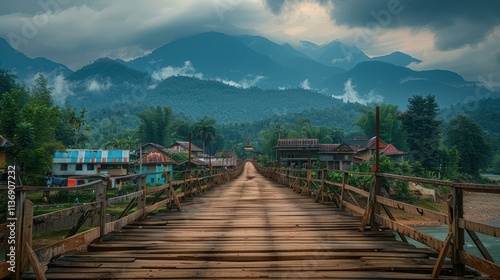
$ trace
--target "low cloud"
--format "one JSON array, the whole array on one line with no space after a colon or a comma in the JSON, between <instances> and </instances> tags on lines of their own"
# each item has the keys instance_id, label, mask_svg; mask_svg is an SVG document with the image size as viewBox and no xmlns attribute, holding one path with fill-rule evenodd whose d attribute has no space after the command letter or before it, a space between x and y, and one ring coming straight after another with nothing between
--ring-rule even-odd
<instances>
[{"instance_id":1,"label":"low cloud","mask_svg":"<svg viewBox=\"0 0 500 280\"><path fill-rule=\"evenodd\" d=\"M232 80L219 79L215 79L225 84L236 87L243 88L248 88L252 87L257 86L258 82L266 78L264 76L256 75L246 75L243 79L237 82Z\"/></svg>"},{"instance_id":2,"label":"low cloud","mask_svg":"<svg viewBox=\"0 0 500 280\"><path fill-rule=\"evenodd\" d=\"M308 79L304 80L300 85L300 87L307 90L311 90L310 84Z\"/></svg>"},{"instance_id":3,"label":"low cloud","mask_svg":"<svg viewBox=\"0 0 500 280\"><path fill-rule=\"evenodd\" d=\"M350 78L344 85L344 94L342 95L332 95L333 98L340 99L344 102L352 102L359 103L365 105L372 103L379 103L383 102L384 98L383 96L377 94L373 91L369 91L368 95L362 96L360 96L358 92L355 90L355 86L352 83Z\"/></svg>"},{"instance_id":4,"label":"low cloud","mask_svg":"<svg viewBox=\"0 0 500 280\"><path fill-rule=\"evenodd\" d=\"M152 73L152 78L157 81L161 81L168 78L172 76L186 76L195 77L199 79L203 79L203 74L199 72L197 72L190 61L185 61L183 66L181 67L175 67L169 66L161 69Z\"/></svg>"},{"instance_id":5,"label":"low cloud","mask_svg":"<svg viewBox=\"0 0 500 280\"><path fill-rule=\"evenodd\" d=\"M67 97L72 95L74 94L70 89L69 84L65 79L65 77L61 74L60 74L51 80L51 87L53 88L52 92L52 96L56 104L63 105L65 102Z\"/></svg>"},{"instance_id":6,"label":"low cloud","mask_svg":"<svg viewBox=\"0 0 500 280\"><path fill-rule=\"evenodd\" d=\"M93 92L98 92L109 89L112 85L112 83L108 80L107 79L106 83L101 83L94 79L91 80L87 82L87 90Z\"/></svg>"},{"instance_id":7,"label":"low cloud","mask_svg":"<svg viewBox=\"0 0 500 280\"><path fill-rule=\"evenodd\" d=\"M66 81L63 74L47 73L38 72L34 75L25 79L24 81L28 87L32 87L35 83L38 78L42 75L47 79L47 85L51 91L51 95L53 102L57 105L64 105L67 97L74 94L70 87L70 83Z\"/></svg>"}]
</instances>

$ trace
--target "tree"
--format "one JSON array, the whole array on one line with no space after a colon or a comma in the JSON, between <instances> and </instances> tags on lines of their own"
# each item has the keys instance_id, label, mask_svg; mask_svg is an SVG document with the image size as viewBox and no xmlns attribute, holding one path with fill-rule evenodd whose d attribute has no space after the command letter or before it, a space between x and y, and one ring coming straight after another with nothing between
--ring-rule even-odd
<instances>
[{"instance_id":1,"label":"tree","mask_svg":"<svg viewBox=\"0 0 500 280\"><path fill-rule=\"evenodd\" d=\"M90 127L86 122L85 114L87 113L87 110L84 108L80 110L80 115L76 114L73 110L70 114L70 118L69 120L74 130L75 135L74 138L74 148L78 148L79 143L83 138L84 137L83 133L90 130Z\"/></svg>"},{"instance_id":2,"label":"tree","mask_svg":"<svg viewBox=\"0 0 500 280\"><path fill-rule=\"evenodd\" d=\"M449 123L446 129L446 133L445 144L458 150L460 154L460 170L465 173L472 175L475 178L479 178L479 170L487 166L491 152L491 147L487 141L486 142L484 131L480 125L469 117L464 115L456 115Z\"/></svg>"},{"instance_id":3,"label":"tree","mask_svg":"<svg viewBox=\"0 0 500 280\"><path fill-rule=\"evenodd\" d=\"M137 113L137 116L141 119L141 123L140 128L143 132L143 140L145 143L150 142L156 143L161 145L165 145L170 144L171 138L171 132L172 118L173 112L171 108L162 106L157 106L151 108L148 110Z\"/></svg>"},{"instance_id":4,"label":"tree","mask_svg":"<svg viewBox=\"0 0 500 280\"><path fill-rule=\"evenodd\" d=\"M53 106L50 90L47 85L47 81L43 77L38 79L33 87L30 91L29 97L21 90L15 88L3 94L0 103L2 109L0 112L0 132L13 142L13 146L7 151L12 155L20 169L20 175L23 179L23 183L27 185L33 184L37 185L41 182L40 177L45 175L50 169L52 165L53 154L56 149L64 149L64 147L60 142L56 141L55 135L56 127L59 122L59 107Z\"/></svg>"},{"instance_id":5,"label":"tree","mask_svg":"<svg viewBox=\"0 0 500 280\"><path fill-rule=\"evenodd\" d=\"M493 159L493 172L496 174L500 174L500 154L496 154Z\"/></svg>"},{"instance_id":6,"label":"tree","mask_svg":"<svg viewBox=\"0 0 500 280\"><path fill-rule=\"evenodd\" d=\"M396 105L382 104L380 107L380 135L381 139L388 143L391 143L401 150L407 150L406 137L403 127L402 121L398 117L401 113ZM351 125L360 127L363 131L366 137L372 138L376 134L375 130L376 126L375 113L375 108L366 108L361 112L365 113Z\"/></svg>"},{"instance_id":7,"label":"tree","mask_svg":"<svg viewBox=\"0 0 500 280\"><path fill-rule=\"evenodd\" d=\"M215 139L216 128L215 125L215 120L211 118L205 116L199 121L195 124L194 133L195 137L199 137L202 143L204 153L205 153L205 149L208 143L209 145L211 141Z\"/></svg>"},{"instance_id":8,"label":"tree","mask_svg":"<svg viewBox=\"0 0 500 280\"><path fill-rule=\"evenodd\" d=\"M437 170L439 162L438 152L441 135L439 126L441 122L437 120L437 114L439 109L434 96L428 96L424 97L417 95L409 99L407 111L399 115L399 117L407 134L407 141L410 152L410 158L414 161L419 161L426 170Z\"/></svg>"},{"instance_id":9,"label":"tree","mask_svg":"<svg viewBox=\"0 0 500 280\"><path fill-rule=\"evenodd\" d=\"M0 69L0 98L1 98L3 94L12 90L13 89L18 88L18 87L15 81L17 77L14 75L10 73L10 71L4 69Z\"/></svg>"},{"instance_id":10,"label":"tree","mask_svg":"<svg viewBox=\"0 0 500 280\"><path fill-rule=\"evenodd\" d=\"M25 100L24 92L19 89L12 89L8 92L5 92L2 96L0 100L0 134L9 139L13 139L15 130L17 123L21 122L21 109L23 108L24 104L23 100Z\"/></svg>"}]
</instances>

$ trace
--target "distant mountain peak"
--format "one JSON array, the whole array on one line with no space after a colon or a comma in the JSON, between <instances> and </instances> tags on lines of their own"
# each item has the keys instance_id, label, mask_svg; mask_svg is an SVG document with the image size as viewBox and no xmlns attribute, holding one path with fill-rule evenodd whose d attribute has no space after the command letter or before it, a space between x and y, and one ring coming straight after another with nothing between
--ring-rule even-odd
<instances>
[{"instance_id":1,"label":"distant mountain peak","mask_svg":"<svg viewBox=\"0 0 500 280\"><path fill-rule=\"evenodd\" d=\"M374 57L370 60L376 61L380 61L393 64L399 66L405 67L412 63L416 63L417 64L422 62L422 61L409 55L399 51L395 51L387 55L376 57Z\"/></svg>"}]
</instances>

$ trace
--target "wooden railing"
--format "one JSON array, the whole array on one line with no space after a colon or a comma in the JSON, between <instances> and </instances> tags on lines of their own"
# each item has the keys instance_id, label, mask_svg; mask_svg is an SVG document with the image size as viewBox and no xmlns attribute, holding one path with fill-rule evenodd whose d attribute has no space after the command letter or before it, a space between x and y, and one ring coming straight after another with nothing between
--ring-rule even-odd
<instances>
[{"instance_id":1,"label":"wooden railing","mask_svg":"<svg viewBox=\"0 0 500 280\"><path fill-rule=\"evenodd\" d=\"M323 202L327 200L341 209L347 209L361 216L360 231L371 230L378 230L383 227L396 232L404 242L408 242L406 237L413 239L439 252L432 276L437 278L447 256L452 260L454 275L463 276L467 266L496 279L500 279L500 267L494 260L476 233L480 233L491 236L500 237L500 228L470 220L464 219L464 191L494 194L500 194L500 186L494 185L467 184L438 180L381 173L366 173L328 170L324 169L318 170L271 168L261 168L256 165L258 172L265 176L279 183L287 185L299 193L315 196L316 201ZM439 212L396 200L382 194L382 180L413 182L438 186L447 186L450 190L448 196L447 213ZM395 219L390 209L397 209L448 225L449 230L446 239L442 240L399 222ZM464 250L465 234L466 231L483 257L476 256ZM349 183L355 178L365 178L366 186L354 186ZM342 178L340 182L329 181L327 174L336 174L338 178Z\"/></svg>"},{"instance_id":2,"label":"wooden railing","mask_svg":"<svg viewBox=\"0 0 500 280\"><path fill-rule=\"evenodd\" d=\"M240 162L236 169L224 171L218 170L197 170L160 173L165 180L165 184L160 186L147 186L146 177L152 173L114 177L122 183L136 181L138 187L135 191L115 197L108 197L108 191L111 186L111 180L103 177L83 185L72 187L38 187L20 186L15 189L17 215L15 237L15 274L7 269L12 266L7 256L0 264L0 279L8 277L15 279L21 279L22 273L28 271L31 265L38 279L44 279L43 273L51 259L72 250L83 250L92 242L100 242L106 233L118 230L129 223L144 217L150 213L164 207L176 207L178 211L182 210L182 198L202 194L214 185L218 185L233 179L242 172L244 164ZM95 193L95 201L88 203L80 203L76 206L33 217L34 205L27 197L28 192L48 192L61 192L82 191ZM69 224L71 228L64 238L43 247L32 249L32 233L53 231L68 227ZM106 214L106 210L118 203L122 203L129 202L121 214L114 218ZM11 234L6 224L0 224L0 240L4 239ZM90 229L77 233L84 225ZM10 245L5 242L1 242L6 245L6 256ZM183 178L175 181L171 178Z\"/></svg>"}]
</instances>

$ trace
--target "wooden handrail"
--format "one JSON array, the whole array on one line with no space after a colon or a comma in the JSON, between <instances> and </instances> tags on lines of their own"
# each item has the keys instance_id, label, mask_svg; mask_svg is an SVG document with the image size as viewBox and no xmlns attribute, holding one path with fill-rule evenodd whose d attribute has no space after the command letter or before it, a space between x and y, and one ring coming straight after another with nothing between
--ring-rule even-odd
<instances>
[{"instance_id":1,"label":"wooden handrail","mask_svg":"<svg viewBox=\"0 0 500 280\"><path fill-rule=\"evenodd\" d=\"M326 170L330 172L343 173L343 179L341 183L322 178L314 178L309 181L326 184L327 188L319 188L315 190L322 193L315 196L318 202L318 196L326 196L339 205L341 209L345 208L364 216L362 220L372 230L382 226L409 237L441 252L440 257L447 256L452 259L455 275L463 275L466 266L471 267L496 279L500 279L500 266L491 260L488 253L475 233L476 232L495 237L500 237L500 228L468 220L463 218L463 191L478 192L500 194L500 186L488 184L461 183L441 180L384 173L362 172L357 172L338 170ZM452 202L450 208L452 214L451 218L448 214L419 207L383 196L380 192L380 178L392 179L450 187ZM449 238L445 242L394 220L380 215L378 211L382 206L387 212L390 207L402 210L409 213L416 214L443 224L450 224ZM288 185L295 190L302 193L304 189L309 188L305 170L282 168L262 168L255 164L258 172L272 180ZM372 184L369 192L347 184L348 175L372 176ZM470 232L481 251L488 259L472 255L464 251L464 231ZM365 208L361 207L351 193L351 191L367 199ZM313 172L320 174L326 172L316 168ZM354 204L346 200L349 195ZM438 262L435 267L440 269ZM444 246L449 244L450 250L448 253L448 246ZM392 217L389 211L387 216ZM363 231L366 227L361 227ZM329 191L335 191L330 194Z\"/></svg>"},{"instance_id":2,"label":"wooden handrail","mask_svg":"<svg viewBox=\"0 0 500 280\"><path fill-rule=\"evenodd\" d=\"M84 249L90 242L94 242L113 230L117 230L129 223L143 217L149 213L167 205L174 201L180 210L179 198L185 195L192 195L206 190L213 186L234 178L242 172L244 163L240 162L236 168L230 171L209 173L205 172L194 172L195 177L190 177L185 180L171 181L170 172L166 172L167 183L161 186L151 187L146 187L145 182L146 177L153 173L136 174L114 177L119 180L127 180L140 179L138 191L111 198L107 198L107 181L109 177L103 176L99 179L85 184L72 187L21 186L16 187L16 198L22 200L20 204L24 205L24 199L27 192L44 191L71 191L87 189L91 189L96 192L96 201L33 217L33 207L22 215L23 219L19 221L24 226L15 229L29 228L36 232L40 230L47 221L56 221L66 217L75 216L77 221L78 216L85 214L92 210L94 217L98 217L97 225L90 229L40 248L34 250L36 259L44 266L53 258L68 251ZM107 221L105 212L108 205L133 200L138 199L137 211L113 221ZM28 264L28 248L21 248L16 257L16 263ZM0 262L1 271L0 278L10 276L9 270L3 269L9 267L8 262ZM176 194L174 189L175 185L190 185L182 193ZM147 202L147 197L157 193L156 201L150 206ZM7 224L0 224L0 236L7 234ZM56 225L50 225L43 230L54 230ZM28 234L31 240L31 231L25 231L25 235ZM26 243L21 239L29 237L23 237L19 240L19 244ZM166 198L158 199L161 193ZM25 266L22 270L28 270Z\"/></svg>"}]
</instances>

